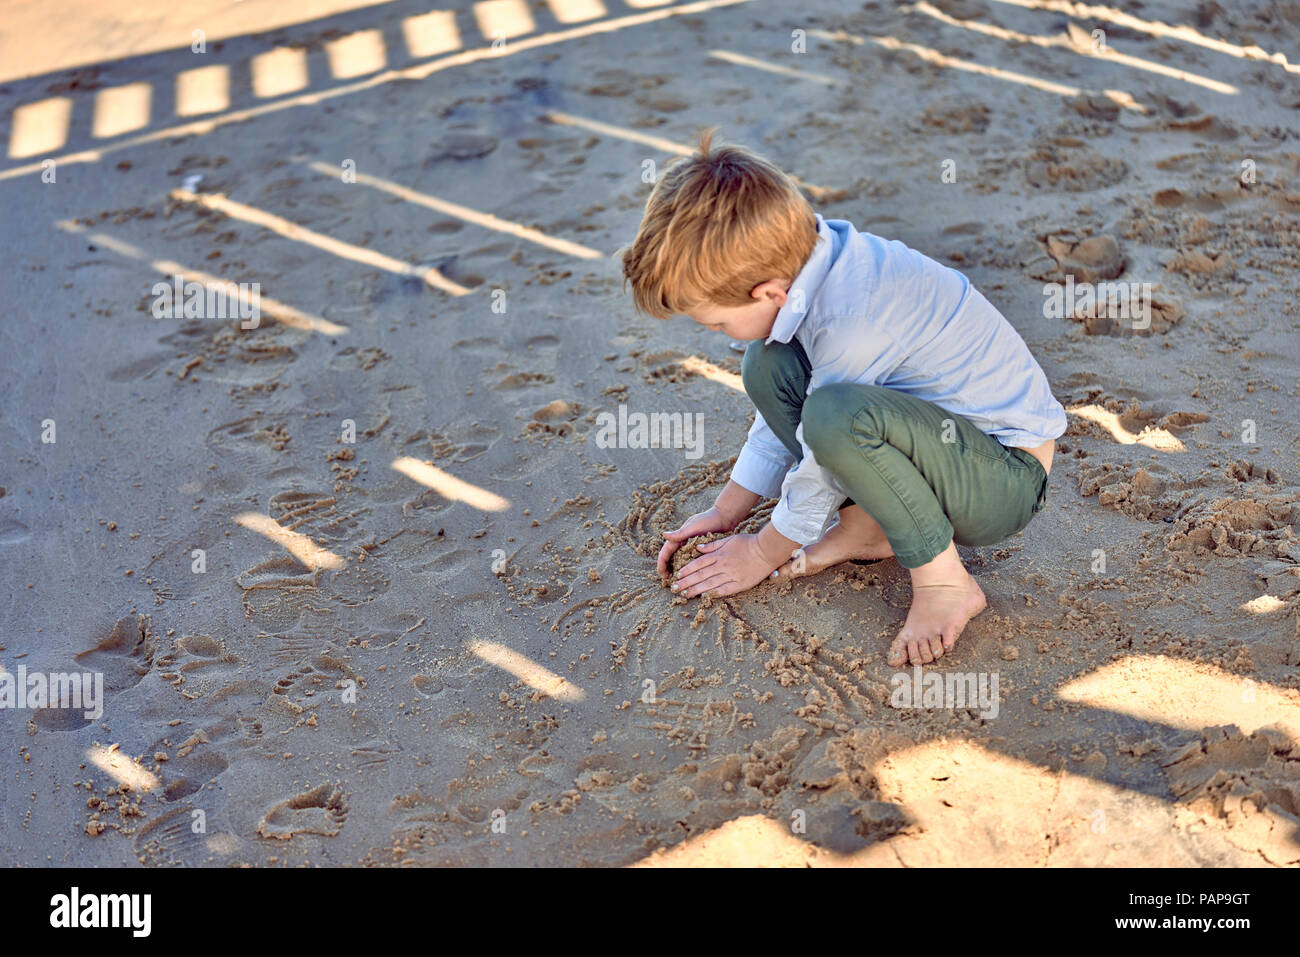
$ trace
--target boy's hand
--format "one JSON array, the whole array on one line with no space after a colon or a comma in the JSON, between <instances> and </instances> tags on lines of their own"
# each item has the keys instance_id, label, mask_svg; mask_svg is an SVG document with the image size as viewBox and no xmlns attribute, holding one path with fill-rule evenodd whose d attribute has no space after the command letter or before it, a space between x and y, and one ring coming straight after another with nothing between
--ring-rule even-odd
<instances>
[{"instance_id":1,"label":"boy's hand","mask_svg":"<svg viewBox=\"0 0 1300 957\"><path fill-rule=\"evenodd\" d=\"M700 545L698 550L703 554L686 565L679 572L672 590L686 597L692 597L707 592L716 597L724 597L750 588L767 578L782 563L766 554L759 540L759 535L743 534Z\"/></svg>"},{"instance_id":2,"label":"boy's hand","mask_svg":"<svg viewBox=\"0 0 1300 957\"><path fill-rule=\"evenodd\" d=\"M658 556L658 570L661 578L670 578L670 559L686 540L693 537L719 531L730 531L737 524L728 520L716 506L690 517L678 530L665 533L665 542Z\"/></svg>"}]
</instances>

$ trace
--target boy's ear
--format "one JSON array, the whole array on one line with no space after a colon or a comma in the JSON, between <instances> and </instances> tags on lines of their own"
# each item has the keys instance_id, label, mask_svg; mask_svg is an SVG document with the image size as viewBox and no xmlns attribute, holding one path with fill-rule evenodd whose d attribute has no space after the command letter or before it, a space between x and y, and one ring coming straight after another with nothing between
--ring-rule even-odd
<instances>
[{"instance_id":1,"label":"boy's ear","mask_svg":"<svg viewBox=\"0 0 1300 957\"><path fill-rule=\"evenodd\" d=\"M772 279L760 283L751 290L751 297L757 300L771 300L781 307L785 304L787 292L790 282L779 279Z\"/></svg>"}]
</instances>

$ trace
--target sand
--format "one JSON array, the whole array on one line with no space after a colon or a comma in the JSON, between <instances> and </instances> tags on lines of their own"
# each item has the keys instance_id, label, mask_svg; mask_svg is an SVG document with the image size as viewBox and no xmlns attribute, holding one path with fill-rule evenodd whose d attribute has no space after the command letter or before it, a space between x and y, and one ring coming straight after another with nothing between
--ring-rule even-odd
<instances>
[{"instance_id":1,"label":"sand","mask_svg":"<svg viewBox=\"0 0 1300 957\"><path fill-rule=\"evenodd\" d=\"M687 564L705 553L700 550L699 546L726 538L731 533L710 533L705 535L695 536L686 540L673 554L670 560L670 566L673 577Z\"/></svg>"},{"instance_id":2,"label":"sand","mask_svg":"<svg viewBox=\"0 0 1300 957\"><path fill-rule=\"evenodd\" d=\"M0 165L9 313L1 347L0 663L7 673L88 670L104 675L104 714L0 708L0 864L136 865L459 865L1300 865L1300 489L1296 441L1299 98L1280 64L1123 26L978 0L935 2L936 13L830 0L798 15L757 0L486 55L419 76L328 79L334 40L372 28L391 38L425 5L397 2L265 29L253 0L208 63L229 63L236 83L212 125L181 130L168 93L142 130L96 138L91 117L100 92L143 81L167 91L193 65L185 3L169 5L167 29L108 32L65 0L66 50L4 38L2 108L67 96L74 120L62 144ZM713 503L753 415L724 335L635 316L610 253L633 235L647 188L641 172L667 150L544 117L555 112L682 144L710 123L797 173L820 212L901 241L965 272L1025 337L1069 413L1045 510L1009 542L961 551L990 603L935 673L998 677L998 706L895 707L901 673L884 662L911 598L906 572L892 561L842 566L723 599L684 599L663 588L654 563L664 533ZM1127 12L1300 62L1295 11L1260 0L1189 10L1158 0ZM230 318L154 318L152 284L169 278L170 264L260 286L268 312L254 330ZM242 85L256 56L296 44L312 64L306 93L344 92L229 122L219 118L273 101ZM1105 303L1062 317L1044 310L1046 283L1150 282L1155 300L1149 327L1137 329ZM704 416L702 448L597 444L599 415L628 411ZM880 37L1008 71L997 77L946 67L907 48L820 38L817 29ZM784 77L709 56L722 48L837 82ZM1086 56L1071 37L1104 26L1123 63ZM1056 39L1047 47L971 31L974 24ZM466 6L457 18L466 50L487 46ZM508 232L447 210L456 203L521 227ZM182 198L186 188L243 205L218 209ZM393 44L388 67L426 63ZM56 183L40 182L43 156L58 157ZM794 29L810 30L805 54L789 51ZM248 220L248 208L311 233ZM342 181L345 160L374 180ZM1028 86L1010 74L1080 90Z\"/></svg>"}]
</instances>

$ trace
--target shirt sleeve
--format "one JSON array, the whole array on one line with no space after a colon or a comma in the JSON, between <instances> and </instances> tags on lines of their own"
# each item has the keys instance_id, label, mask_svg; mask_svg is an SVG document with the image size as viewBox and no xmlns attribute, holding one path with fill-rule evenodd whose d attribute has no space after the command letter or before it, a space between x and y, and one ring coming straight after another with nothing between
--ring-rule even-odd
<instances>
[{"instance_id":1,"label":"shirt sleeve","mask_svg":"<svg viewBox=\"0 0 1300 957\"><path fill-rule=\"evenodd\" d=\"M775 497L781 491L783 479L796 460L764 420L761 413L756 410L754 420L745 443L732 470L731 480L742 487L765 498Z\"/></svg>"}]
</instances>

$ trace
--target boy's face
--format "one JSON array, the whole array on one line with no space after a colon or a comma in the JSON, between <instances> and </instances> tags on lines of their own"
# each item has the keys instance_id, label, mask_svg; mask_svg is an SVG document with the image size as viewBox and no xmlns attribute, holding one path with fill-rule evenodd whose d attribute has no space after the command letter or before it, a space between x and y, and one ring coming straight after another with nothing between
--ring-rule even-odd
<instances>
[{"instance_id":1,"label":"boy's face","mask_svg":"<svg viewBox=\"0 0 1300 957\"><path fill-rule=\"evenodd\" d=\"M786 291L790 283L783 280L771 280L760 284L751 291L752 303L742 306L719 306L704 304L692 308L688 315L693 321L737 340L750 341L766 339L771 333L777 314L786 301Z\"/></svg>"}]
</instances>

